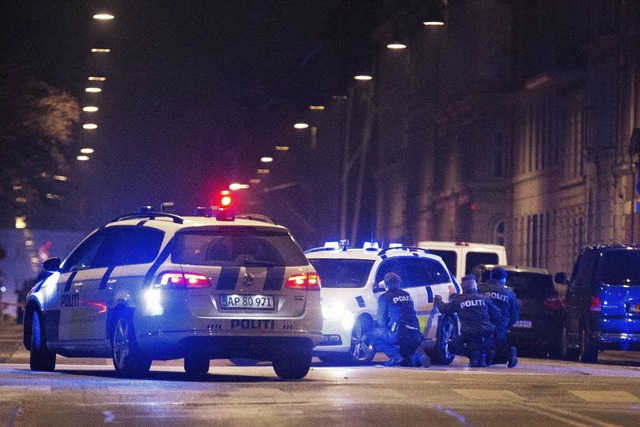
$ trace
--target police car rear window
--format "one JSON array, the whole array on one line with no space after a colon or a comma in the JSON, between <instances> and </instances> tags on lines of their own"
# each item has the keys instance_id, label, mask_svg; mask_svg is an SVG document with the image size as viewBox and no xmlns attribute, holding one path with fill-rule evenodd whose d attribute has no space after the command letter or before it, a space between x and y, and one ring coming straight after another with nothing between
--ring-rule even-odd
<instances>
[{"instance_id":1,"label":"police car rear window","mask_svg":"<svg viewBox=\"0 0 640 427\"><path fill-rule=\"evenodd\" d=\"M172 261L180 264L203 265L242 266L270 267L275 266L297 266L308 265L308 262L302 250L286 231L274 230L263 230L247 227L221 227L213 229L184 231L176 234L176 244L172 254Z\"/></svg>"},{"instance_id":2,"label":"police car rear window","mask_svg":"<svg viewBox=\"0 0 640 427\"><path fill-rule=\"evenodd\" d=\"M365 285L374 262L373 260L330 259L313 259L309 260L316 270L320 277L323 288L359 288Z\"/></svg>"}]
</instances>

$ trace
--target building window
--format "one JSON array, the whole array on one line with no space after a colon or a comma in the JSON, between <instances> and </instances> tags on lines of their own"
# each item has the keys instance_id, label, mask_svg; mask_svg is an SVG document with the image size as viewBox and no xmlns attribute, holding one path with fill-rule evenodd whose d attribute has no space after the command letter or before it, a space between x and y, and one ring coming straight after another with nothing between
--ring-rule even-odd
<instances>
[{"instance_id":1,"label":"building window","mask_svg":"<svg viewBox=\"0 0 640 427\"><path fill-rule=\"evenodd\" d=\"M493 236L493 243L496 244L504 246L505 245L505 241L506 231L505 232L506 224L506 220L502 219L497 222L494 227Z\"/></svg>"}]
</instances>

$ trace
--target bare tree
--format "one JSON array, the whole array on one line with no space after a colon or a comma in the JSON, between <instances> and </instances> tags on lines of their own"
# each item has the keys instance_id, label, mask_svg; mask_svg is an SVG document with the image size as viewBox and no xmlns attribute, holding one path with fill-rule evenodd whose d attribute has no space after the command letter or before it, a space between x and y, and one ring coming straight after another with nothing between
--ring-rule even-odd
<instances>
[{"instance_id":1,"label":"bare tree","mask_svg":"<svg viewBox=\"0 0 640 427\"><path fill-rule=\"evenodd\" d=\"M68 93L37 79L17 77L13 75L0 75L0 206L7 207L46 196L49 191L53 176L64 173L69 167L69 159L73 152L71 147L73 126L80 120L80 108L75 98Z\"/></svg>"}]
</instances>

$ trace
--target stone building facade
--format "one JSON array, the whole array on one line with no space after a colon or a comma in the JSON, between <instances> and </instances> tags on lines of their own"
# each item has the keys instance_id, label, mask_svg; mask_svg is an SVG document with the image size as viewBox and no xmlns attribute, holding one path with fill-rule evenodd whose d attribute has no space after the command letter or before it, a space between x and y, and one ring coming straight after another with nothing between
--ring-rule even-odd
<instances>
[{"instance_id":1,"label":"stone building facade","mask_svg":"<svg viewBox=\"0 0 640 427\"><path fill-rule=\"evenodd\" d=\"M590 244L626 243L639 241L640 218L634 210L638 177L637 158L629 152L633 130L640 127L640 2L624 0L448 0L443 5L445 26L431 27L417 25L424 10L417 2L406 2L406 8L381 26L375 36L380 46L377 74L377 115L375 137L377 151L376 188L377 197L376 239L414 244L422 240L452 240L505 244L510 263L547 268L553 272L569 270L580 248ZM399 27L408 49L393 52L385 48L387 41L398 34Z\"/></svg>"}]
</instances>

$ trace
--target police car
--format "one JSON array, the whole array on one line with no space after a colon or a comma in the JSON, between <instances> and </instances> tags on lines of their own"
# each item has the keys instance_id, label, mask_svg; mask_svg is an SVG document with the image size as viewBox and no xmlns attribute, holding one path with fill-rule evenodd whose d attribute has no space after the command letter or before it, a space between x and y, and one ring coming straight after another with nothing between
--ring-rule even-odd
<instances>
[{"instance_id":1,"label":"police car","mask_svg":"<svg viewBox=\"0 0 640 427\"><path fill-rule=\"evenodd\" d=\"M49 276L35 285L29 294L25 310L24 345L30 352L30 365L32 370L54 370L57 354L67 357L111 357L117 373L129 376L144 374L149 370L153 360L183 359L186 373L207 374L211 358L246 358L271 361L276 374L282 379L301 379L309 372L313 347L321 341L322 320L319 277L285 227L260 220L224 215L216 217L202 210L203 216L182 216L161 212L146 212L122 216L97 229L82 241L64 261L54 257L43 263Z\"/></svg>"},{"instance_id":2,"label":"police car","mask_svg":"<svg viewBox=\"0 0 640 427\"><path fill-rule=\"evenodd\" d=\"M376 354L376 349L367 339L367 332L376 325L377 297L384 291L383 278L386 273L393 272L401 276L401 287L411 295L419 318L424 338L423 345L429 352L433 363L450 364L455 356L449 352L448 342L458 334L457 319L441 315L433 305L434 295L439 295L447 302L451 293L461 292L460 287L440 257L430 254L424 249L398 246L382 249L375 243L367 243L361 248L350 248L347 242L329 242L323 247L307 250L305 254L322 279L322 308L324 317L323 338L322 343L314 349L314 354L329 363L369 364Z\"/></svg>"}]
</instances>

